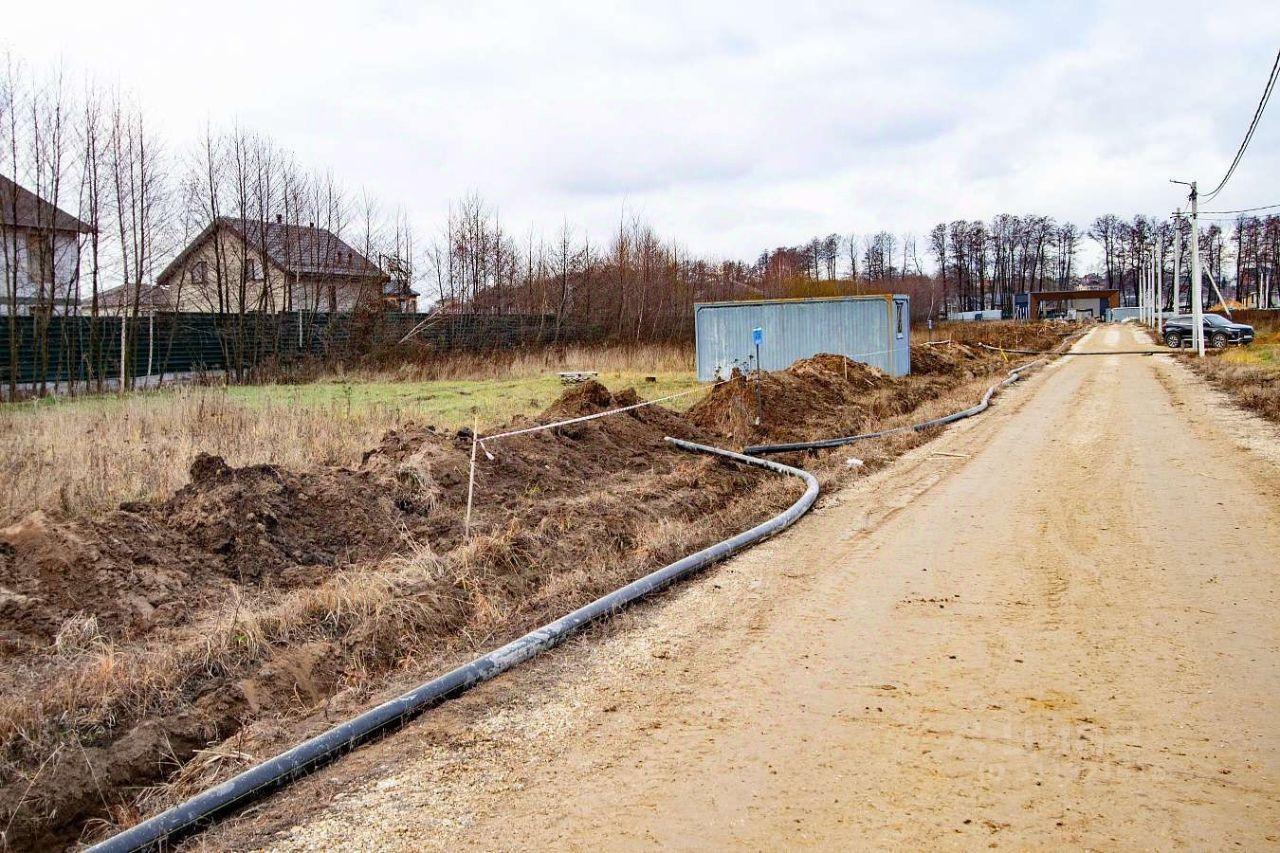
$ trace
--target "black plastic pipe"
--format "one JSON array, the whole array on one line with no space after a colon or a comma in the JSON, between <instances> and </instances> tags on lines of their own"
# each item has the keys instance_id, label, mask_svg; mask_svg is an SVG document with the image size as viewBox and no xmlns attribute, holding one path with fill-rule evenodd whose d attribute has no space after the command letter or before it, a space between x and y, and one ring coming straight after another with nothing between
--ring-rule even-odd
<instances>
[{"instance_id":1,"label":"black plastic pipe","mask_svg":"<svg viewBox=\"0 0 1280 853\"><path fill-rule=\"evenodd\" d=\"M875 432L804 442L749 446L744 449L745 454L753 456L833 448L861 441L885 437L911 431L921 431L941 426L981 413L989 407L991 398L999 388L1009 385L1018 380L1022 372L1044 360L1039 359L1010 371L1004 380L988 388L980 402L973 406L950 414L915 424Z\"/></svg>"},{"instance_id":2,"label":"black plastic pipe","mask_svg":"<svg viewBox=\"0 0 1280 853\"><path fill-rule=\"evenodd\" d=\"M752 528L661 568L497 649L331 729L90 848L101 853L115 853L151 849L201 828L215 819L330 762L370 739L393 731L421 713L559 644L579 629L789 527L811 507L819 494L818 480L807 471L768 460L668 437L666 441L685 451L705 453L802 479L806 485L803 495L784 512Z\"/></svg>"}]
</instances>

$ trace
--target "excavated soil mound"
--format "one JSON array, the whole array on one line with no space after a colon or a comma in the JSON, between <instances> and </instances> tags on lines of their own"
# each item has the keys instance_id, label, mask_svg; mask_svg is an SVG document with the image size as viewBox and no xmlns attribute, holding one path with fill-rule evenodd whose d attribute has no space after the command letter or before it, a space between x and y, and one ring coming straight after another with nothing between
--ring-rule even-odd
<instances>
[{"instance_id":1,"label":"excavated soil mound","mask_svg":"<svg viewBox=\"0 0 1280 853\"><path fill-rule=\"evenodd\" d=\"M986 347L1001 347L1005 349L1048 351L1059 345L1070 328L1060 323L1038 322L1004 322L996 323L959 325L950 327L947 340L929 344L912 344L911 349L911 375L916 376L947 376L970 378L989 374L1007 363L996 351Z\"/></svg>"},{"instance_id":2,"label":"excavated soil mound","mask_svg":"<svg viewBox=\"0 0 1280 853\"><path fill-rule=\"evenodd\" d=\"M582 495L586 482L599 484L627 472L646 473L669 469L680 457L665 451L665 436L692 438L696 433L681 416L660 406L647 406L622 413L515 436L483 439L477 454L474 518L482 522L510 515L508 511L558 495ZM457 512L465 508L471 433L464 429L449 439L427 428L410 427L388 433L378 448L366 454L364 469L406 484L416 484L420 494ZM502 432L591 415L636 404L642 400L632 388L614 394L598 382L588 381L569 388L533 421L517 417Z\"/></svg>"},{"instance_id":3,"label":"excavated soil mound","mask_svg":"<svg viewBox=\"0 0 1280 853\"><path fill-rule=\"evenodd\" d=\"M711 432L743 442L764 437L780 440L799 440L817 436L838 434L840 430L857 427L884 410L883 392L896 386L893 378L875 368L839 355L821 354L796 362L785 370L755 375L738 376L714 388L687 413L689 421ZM759 386L760 421L757 425L757 381Z\"/></svg>"},{"instance_id":4,"label":"excavated soil mound","mask_svg":"<svg viewBox=\"0 0 1280 853\"><path fill-rule=\"evenodd\" d=\"M956 343L966 344L976 348L979 343L1008 349L1051 350L1060 343L1073 327L1058 322L1000 322L996 323L963 323L950 326L947 335Z\"/></svg>"},{"instance_id":5,"label":"excavated soil mound","mask_svg":"<svg viewBox=\"0 0 1280 853\"><path fill-rule=\"evenodd\" d=\"M324 467L300 473L266 465L232 469L221 458L200 454L191 467L191 483L148 513L156 523L162 523L200 550L224 556L219 569L245 583L285 572L291 567L330 567L385 555L402 541L397 525L403 513L387 493L386 484L366 472Z\"/></svg>"},{"instance_id":6,"label":"excavated soil mound","mask_svg":"<svg viewBox=\"0 0 1280 853\"><path fill-rule=\"evenodd\" d=\"M984 372L984 358L969 347L955 342L947 342L928 345L918 344L910 346L911 374L918 376L942 376L971 377Z\"/></svg>"},{"instance_id":7,"label":"excavated soil mound","mask_svg":"<svg viewBox=\"0 0 1280 853\"><path fill-rule=\"evenodd\" d=\"M220 458L201 453L191 465L191 482L165 501L156 504L128 503L102 518L90 521L54 522L39 511L0 532L0 641L9 650L48 643L67 619L78 613L91 614L104 634L124 637L187 621L195 604L223 598L233 582L243 587L270 584L284 589L323 582L338 566L391 553L400 543L405 525L417 521L394 502L394 492L368 472L325 467L297 473L266 465L232 469Z\"/></svg>"}]
</instances>

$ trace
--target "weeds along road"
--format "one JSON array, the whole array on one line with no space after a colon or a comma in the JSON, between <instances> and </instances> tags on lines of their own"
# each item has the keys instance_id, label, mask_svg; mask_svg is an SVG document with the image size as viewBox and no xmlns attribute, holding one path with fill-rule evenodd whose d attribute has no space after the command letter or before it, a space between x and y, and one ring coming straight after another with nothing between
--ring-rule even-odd
<instances>
[{"instance_id":1,"label":"weeds along road","mask_svg":"<svg viewBox=\"0 0 1280 853\"><path fill-rule=\"evenodd\" d=\"M208 840L288 849L465 847L479 849L1078 846L1094 848L1260 848L1280 843L1280 449L1274 429L1222 406L1190 371L1162 356L1063 359L1001 396L989 415L961 424L886 469L823 501L815 515L787 534L508 678L487 686L277 800L266 812L295 814L328 803L296 826L261 815ZM1130 328L1102 327L1080 342L1083 348L1123 350L1144 342Z\"/></svg>"}]
</instances>

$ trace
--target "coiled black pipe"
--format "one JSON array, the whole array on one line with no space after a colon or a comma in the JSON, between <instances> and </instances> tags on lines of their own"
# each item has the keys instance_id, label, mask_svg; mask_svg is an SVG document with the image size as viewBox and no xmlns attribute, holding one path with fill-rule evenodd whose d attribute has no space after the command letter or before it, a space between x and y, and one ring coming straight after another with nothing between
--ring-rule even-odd
<instances>
[{"instance_id":1,"label":"coiled black pipe","mask_svg":"<svg viewBox=\"0 0 1280 853\"><path fill-rule=\"evenodd\" d=\"M911 431L920 431L948 424L980 413L988 408L992 397L998 389L1018 381L1022 372L1043 361L1038 359L1011 371L1004 380L988 388L980 402L974 406L943 416L915 424L874 432L807 442L749 446L742 451L747 455L756 456L790 452L833 448L860 441L874 439Z\"/></svg>"},{"instance_id":2,"label":"coiled black pipe","mask_svg":"<svg viewBox=\"0 0 1280 853\"><path fill-rule=\"evenodd\" d=\"M803 495L784 512L756 526L651 573L501 647L331 729L90 848L99 853L122 853L153 848L199 829L207 823L330 762L364 742L394 730L421 713L559 644L575 631L669 585L789 527L811 507L819 494L818 480L807 471L768 460L668 437L666 441L683 450L709 454L803 479L806 485Z\"/></svg>"}]
</instances>

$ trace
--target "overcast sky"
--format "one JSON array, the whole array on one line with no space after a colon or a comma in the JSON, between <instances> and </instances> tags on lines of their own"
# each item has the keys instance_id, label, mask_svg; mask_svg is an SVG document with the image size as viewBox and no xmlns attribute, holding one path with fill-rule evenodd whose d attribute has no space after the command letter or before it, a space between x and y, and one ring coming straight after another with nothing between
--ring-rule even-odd
<instances>
[{"instance_id":1,"label":"overcast sky","mask_svg":"<svg viewBox=\"0 0 1280 853\"><path fill-rule=\"evenodd\" d=\"M625 207L696 253L752 258L765 248L800 242L815 234L886 229L923 235L937 221L1037 211L1085 223L1099 213L1167 213L1181 200L1169 176L1216 184L1244 133L1280 41L1276 2L955 3L545 2L482 3L102 2L63 2L7 4L0 16L0 43L35 70L60 62L72 78L88 74L134 92L175 151L190 146L206 124L240 124L271 136L310 166L330 168L347 186L366 188L388 207L402 205L422 231L437 229L451 200L475 190L499 209L508 227L553 232L564 219L603 238ZM1280 202L1280 105L1273 104L1240 170L1213 208Z\"/></svg>"}]
</instances>

